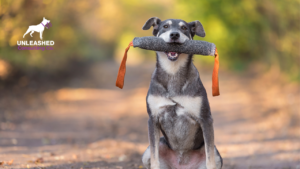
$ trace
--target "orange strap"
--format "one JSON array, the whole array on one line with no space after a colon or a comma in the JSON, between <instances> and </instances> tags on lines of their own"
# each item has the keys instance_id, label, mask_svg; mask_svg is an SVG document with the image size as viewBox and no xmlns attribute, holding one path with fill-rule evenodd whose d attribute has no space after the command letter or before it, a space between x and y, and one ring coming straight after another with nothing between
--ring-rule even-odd
<instances>
[{"instance_id":1,"label":"orange strap","mask_svg":"<svg viewBox=\"0 0 300 169\"><path fill-rule=\"evenodd\" d=\"M121 63L119 69L117 78L116 82L116 86L122 89L124 85L124 80L126 71L126 67L127 53L131 45L132 46L133 46L133 42L131 41L128 46L125 50L125 52Z\"/></svg>"},{"instance_id":2,"label":"orange strap","mask_svg":"<svg viewBox=\"0 0 300 169\"><path fill-rule=\"evenodd\" d=\"M219 55L217 51L217 47L215 50L215 59L213 72L212 79L212 94L213 96L217 96L220 95L219 88L218 76L219 64Z\"/></svg>"}]
</instances>

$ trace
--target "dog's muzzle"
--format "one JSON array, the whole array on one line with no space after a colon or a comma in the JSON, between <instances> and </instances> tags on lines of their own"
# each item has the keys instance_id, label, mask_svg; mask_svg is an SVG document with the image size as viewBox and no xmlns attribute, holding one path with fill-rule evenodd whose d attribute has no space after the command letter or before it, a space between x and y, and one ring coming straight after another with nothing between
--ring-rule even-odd
<instances>
[{"instance_id":1,"label":"dog's muzzle","mask_svg":"<svg viewBox=\"0 0 300 169\"><path fill-rule=\"evenodd\" d=\"M167 54L168 59L172 61L176 61L178 58L180 54L181 53L173 52L165 52L166 56Z\"/></svg>"}]
</instances>

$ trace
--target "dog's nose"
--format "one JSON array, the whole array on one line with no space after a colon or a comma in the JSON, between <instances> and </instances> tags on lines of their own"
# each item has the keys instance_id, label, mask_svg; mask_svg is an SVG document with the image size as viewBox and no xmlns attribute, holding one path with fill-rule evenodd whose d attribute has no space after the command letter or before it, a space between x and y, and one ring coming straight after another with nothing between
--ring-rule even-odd
<instances>
[{"instance_id":1,"label":"dog's nose","mask_svg":"<svg viewBox=\"0 0 300 169\"><path fill-rule=\"evenodd\" d=\"M180 35L178 32L171 32L170 34L170 38L173 40L175 40L179 39Z\"/></svg>"}]
</instances>

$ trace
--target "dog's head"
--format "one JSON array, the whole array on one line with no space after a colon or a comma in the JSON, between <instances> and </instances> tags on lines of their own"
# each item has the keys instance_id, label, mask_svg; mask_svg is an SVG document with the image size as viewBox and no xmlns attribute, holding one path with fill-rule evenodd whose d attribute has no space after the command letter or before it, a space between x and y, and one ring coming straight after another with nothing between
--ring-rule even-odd
<instances>
[{"instance_id":1,"label":"dog's head","mask_svg":"<svg viewBox=\"0 0 300 169\"><path fill-rule=\"evenodd\" d=\"M45 17L43 17L43 19L42 23L44 23L45 27L48 29L49 28L51 23L50 24L50 20L45 19Z\"/></svg>"},{"instance_id":2,"label":"dog's head","mask_svg":"<svg viewBox=\"0 0 300 169\"><path fill-rule=\"evenodd\" d=\"M177 19L168 19L162 22L159 18L155 17L151 17L145 24L144 23L143 30L147 30L151 28L152 25L153 27L153 35L161 38L167 43L183 43L187 40L191 40L196 35L201 37L205 37L205 33L204 29L202 25L199 21L195 21L191 22L188 23L183 20ZM165 51L165 53L168 57L168 59L172 61L176 61L180 54L175 52L169 51Z\"/></svg>"},{"instance_id":3,"label":"dog's head","mask_svg":"<svg viewBox=\"0 0 300 169\"><path fill-rule=\"evenodd\" d=\"M48 23L51 21L44 18L46 17L43 17L43 21L47 22Z\"/></svg>"}]
</instances>

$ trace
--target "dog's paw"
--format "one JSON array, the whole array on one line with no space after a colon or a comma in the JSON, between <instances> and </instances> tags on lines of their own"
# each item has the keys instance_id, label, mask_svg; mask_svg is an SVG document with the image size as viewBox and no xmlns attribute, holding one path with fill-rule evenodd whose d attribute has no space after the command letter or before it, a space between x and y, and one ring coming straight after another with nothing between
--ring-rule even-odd
<instances>
[{"instance_id":1,"label":"dog's paw","mask_svg":"<svg viewBox=\"0 0 300 169\"><path fill-rule=\"evenodd\" d=\"M207 164L207 169L217 169L216 166L217 165L211 165Z\"/></svg>"},{"instance_id":2,"label":"dog's paw","mask_svg":"<svg viewBox=\"0 0 300 169\"><path fill-rule=\"evenodd\" d=\"M151 169L160 169L159 165L151 165Z\"/></svg>"}]
</instances>

